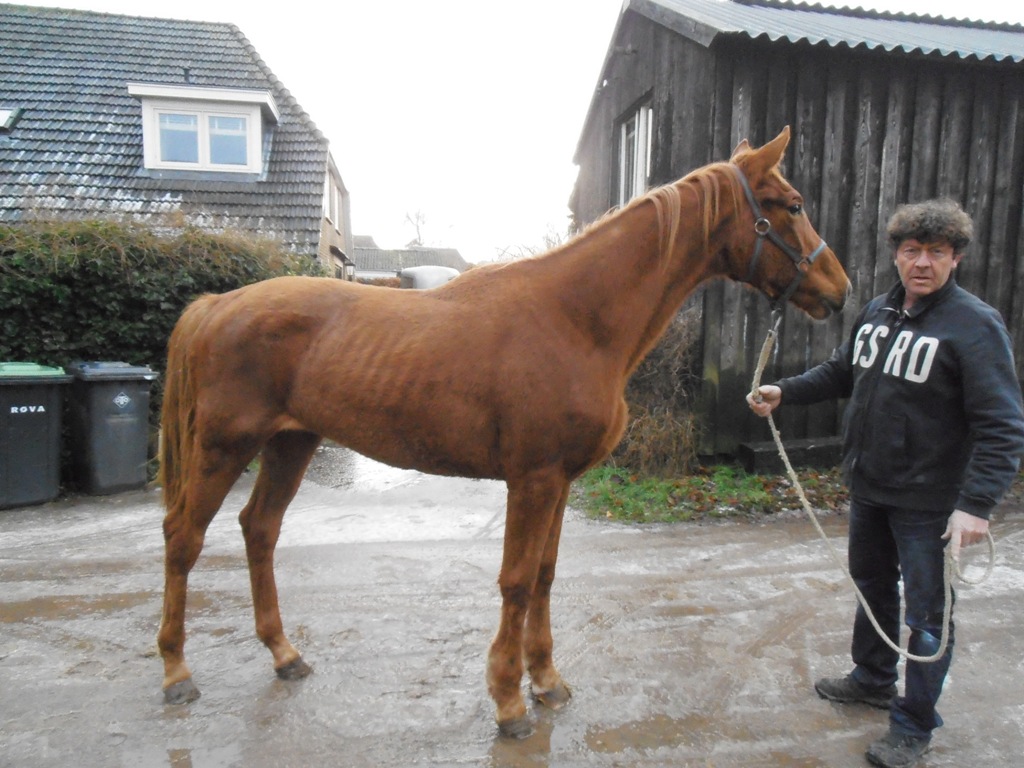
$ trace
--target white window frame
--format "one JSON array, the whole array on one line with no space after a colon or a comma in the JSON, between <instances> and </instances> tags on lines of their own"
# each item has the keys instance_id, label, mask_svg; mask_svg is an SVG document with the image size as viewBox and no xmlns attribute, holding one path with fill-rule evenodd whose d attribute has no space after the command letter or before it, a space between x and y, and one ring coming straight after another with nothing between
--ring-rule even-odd
<instances>
[{"instance_id":1,"label":"white window frame","mask_svg":"<svg viewBox=\"0 0 1024 768\"><path fill-rule=\"evenodd\" d=\"M260 174L263 169L263 121L269 117L273 123L280 117L270 92L241 90L171 86L129 83L129 93L142 100L143 151L145 168L154 170L199 171L251 174ZM162 115L185 115L197 118L198 158L196 162L169 161L161 157L161 133L160 120ZM246 134L246 162L242 164L214 163L211 158L211 119L217 117L241 118L244 122Z\"/></svg>"},{"instance_id":2,"label":"white window frame","mask_svg":"<svg viewBox=\"0 0 1024 768\"><path fill-rule=\"evenodd\" d=\"M648 190L650 183L651 157L653 126L653 107L647 102L639 106L618 122L616 127L617 177L616 204L621 206Z\"/></svg>"},{"instance_id":3,"label":"white window frame","mask_svg":"<svg viewBox=\"0 0 1024 768\"><path fill-rule=\"evenodd\" d=\"M323 206L323 212L324 216L333 226L336 231L341 232L342 200L342 195L340 186L332 174L328 173L325 178Z\"/></svg>"},{"instance_id":4,"label":"white window frame","mask_svg":"<svg viewBox=\"0 0 1024 768\"><path fill-rule=\"evenodd\" d=\"M0 109L0 134L9 133L20 118L23 112L23 108L8 108L4 107Z\"/></svg>"}]
</instances>

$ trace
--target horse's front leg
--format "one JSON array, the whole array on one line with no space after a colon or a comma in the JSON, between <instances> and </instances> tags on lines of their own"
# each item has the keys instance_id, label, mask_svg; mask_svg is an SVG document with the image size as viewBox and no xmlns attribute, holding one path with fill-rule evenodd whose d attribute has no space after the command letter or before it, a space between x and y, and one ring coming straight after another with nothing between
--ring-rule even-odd
<instances>
[{"instance_id":1,"label":"horse's front leg","mask_svg":"<svg viewBox=\"0 0 1024 768\"><path fill-rule=\"evenodd\" d=\"M562 496L565 480L558 472L548 471L509 481L503 557L499 581L502 598L500 625L490 648L487 675L488 689L496 705L496 719L501 734L521 738L530 734L532 727L520 687L524 666L523 628L536 585L541 561L548 542L557 507Z\"/></svg>"},{"instance_id":2,"label":"horse's front leg","mask_svg":"<svg viewBox=\"0 0 1024 768\"><path fill-rule=\"evenodd\" d=\"M527 612L524 642L524 654L531 681L531 688L534 698L552 709L558 709L565 705L571 696L571 692L555 668L552 655L553 641L550 625L550 593L554 578L564 511L568 498L570 485L566 484L555 510L543 554L537 579Z\"/></svg>"}]
</instances>

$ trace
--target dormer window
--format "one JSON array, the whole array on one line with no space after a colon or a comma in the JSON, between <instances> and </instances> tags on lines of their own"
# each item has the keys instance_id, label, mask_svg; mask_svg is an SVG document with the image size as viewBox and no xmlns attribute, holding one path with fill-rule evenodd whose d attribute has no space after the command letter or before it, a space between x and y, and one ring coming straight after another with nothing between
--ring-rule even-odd
<instances>
[{"instance_id":1,"label":"dormer window","mask_svg":"<svg viewBox=\"0 0 1024 768\"><path fill-rule=\"evenodd\" d=\"M10 133L22 115L23 110L19 108L8 108L0 107L0 134Z\"/></svg>"},{"instance_id":2,"label":"dormer window","mask_svg":"<svg viewBox=\"0 0 1024 768\"><path fill-rule=\"evenodd\" d=\"M142 100L144 159L145 168L153 170L189 170L255 174L262 173L263 121L276 122L280 115L270 92L260 91L129 83L128 92Z\"/></svg>"}]
</instances>

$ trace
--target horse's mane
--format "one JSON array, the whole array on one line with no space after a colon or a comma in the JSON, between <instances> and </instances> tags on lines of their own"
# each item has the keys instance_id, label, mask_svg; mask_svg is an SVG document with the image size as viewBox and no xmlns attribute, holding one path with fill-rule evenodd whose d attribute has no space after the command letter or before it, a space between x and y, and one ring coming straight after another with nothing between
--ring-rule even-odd
<instances>
[{"instance_id":1,"label":"horse's mane","mask_svg":"<svg viewBox=\"0 0 1024 768\"><path fill-rule=\"evenodd\" d=\"M628 202L625 206L612 208L582 230L580 236L609 220L647 203L653 203L657 213L663 264L667 263L672 244L675 240L681 223L682 203L681 188L688 189L695 197L698 207L702 212L701 231L705 244L709 243L716 222L719 218L724 195L727 191L733 210L739 206L739 189L729 163L719 162L694 170L676 182L666 184L654 188Z\"/></svg>"},{"instance_id":2,"label":"horse's mane","mask_svg":"<svg viewBox=\"0 0 1024 768\"><path fill-rule=\"evenodd\" d=\"M655 187L622 206L615 206L585 226L569 240L548 251L508 262L487 263L474 268L474 272L490 272L545 259L566 248L595 229L637 207L650 203L655 206L659 228L660 260L663 267L668 264L672 246L682 224L682 195L684 189L689 190L695 197L698 207L702 211L701 230L705 244L709 243L715 224L719 219L724 196L727 192L734 209L738 206L740 192L735 174L731 172L729 163L719 162L694 170L678 181Z\"/></svg>"},{"instance_id":3,"label":"horse's mane","mask_svg":"<svg viewBox=\"0 0 1024 768\"><path fill-rule=\"evenodd\" d=\"M682 183L687 185L697 197L698 204L702 211L702 233L705 244L709 243L715 223L720 220L724 195L727 189L732 210L736 210L740 205L740 190L731 163L721 162L694 171L683 178Z\"/></svg>"}]
</instances>

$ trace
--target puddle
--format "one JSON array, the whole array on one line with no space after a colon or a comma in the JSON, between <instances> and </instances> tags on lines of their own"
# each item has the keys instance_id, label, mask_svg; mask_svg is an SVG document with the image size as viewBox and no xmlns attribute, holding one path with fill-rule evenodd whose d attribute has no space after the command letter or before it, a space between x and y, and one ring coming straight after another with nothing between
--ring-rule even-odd
<instances>
[{"instance_id":1,"label":"puddle","mask_svg":"<svg viewBox=\"0 0 1024 768\"><path fill-rule=\"evenodd\" d=\"M135 592L96 596L69 595L65 596L45 596L23 601L3 603L0 612L0 623L9 623L22 622L33 619L39 619L48 621L60 619L67 620L89 615L129 610L150 601L155 596L150 592Z\"/></svg>"},{"instance_id":2,"label":"puddle","mask_svg":"<svg viewBox=\"0 0 1024 768\"><path fill-rule=\"evenodd\" d=\"M710 724L706 718L693 722L687 720L662 716L654 716L646 720L630 722L610 728L589 728L585 739L589 749L595 753L619 753L629 751L658 749L667 745L672 746L684 745L698 746L690 743L695 735L706 733Z\"/></svg>"}]
</instances>

